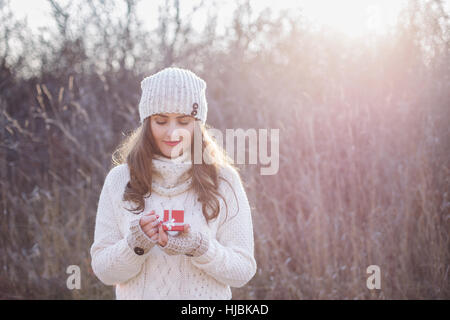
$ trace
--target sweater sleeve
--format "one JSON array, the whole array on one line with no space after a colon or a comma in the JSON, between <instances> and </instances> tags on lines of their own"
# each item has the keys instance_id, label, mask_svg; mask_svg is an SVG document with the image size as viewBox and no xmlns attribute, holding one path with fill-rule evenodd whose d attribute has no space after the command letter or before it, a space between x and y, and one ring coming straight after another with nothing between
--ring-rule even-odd
<instances>
[{"instance_id":1,"label":"sweater sleeve","mask_svg":"<svg viewBox=\"0 0 450 320\"><path fill-rule=\"evenodd\" d=\"M94 242L90 248L92 270L97 277L106 285L114 285L125 282L140 273L144 262L148 256L150 251L145 249L146 254L140 255L136 254L129 244L130 240L137 235L131 226L124 238L119 229L114 212L114 208L110 194L108 185L109 177L107 176L99 197L94 235Z\"/></svg>"},{"instance_id":2,"label":"sweater sleeve","mask_svg":"<svg viewBox=\"0 0 450 320\"><path fill-rule=\"evenodd\" d=\"M227 201L228 207L228 214L225 218L221 218L222 222L218 228L216 238L209 239L209 248L203 255L191 258L194 265L219 281L233 287L242 287L256 274L257 265L254 256L254 246L253 229L250 205L239 175L235 169L228 168L226 177L233 187L236 197L229 186L221 188L221 193ZM221 200L221 207L219 217L226 214L226 208Z\"/></svg>"}]
</instances>

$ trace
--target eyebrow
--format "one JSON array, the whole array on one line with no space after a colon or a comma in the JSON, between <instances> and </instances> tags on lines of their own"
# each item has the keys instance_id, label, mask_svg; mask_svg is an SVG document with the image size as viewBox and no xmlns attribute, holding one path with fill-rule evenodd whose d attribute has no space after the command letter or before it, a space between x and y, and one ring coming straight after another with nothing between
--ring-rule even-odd
<instances>
[{"instance_id":1,"label":"eyebrow","mask_svg":"<svg viewBox=\"0 0 450 320\"><path fill-rule=\"evenodd\" d=\"M165 118L169 118L169 116L164 115L160 114L156 114L156 116L164 117ZM178 118L191 117L188 115L182 115L180 116L175 117Z\"/></svg>"}]
</instances>

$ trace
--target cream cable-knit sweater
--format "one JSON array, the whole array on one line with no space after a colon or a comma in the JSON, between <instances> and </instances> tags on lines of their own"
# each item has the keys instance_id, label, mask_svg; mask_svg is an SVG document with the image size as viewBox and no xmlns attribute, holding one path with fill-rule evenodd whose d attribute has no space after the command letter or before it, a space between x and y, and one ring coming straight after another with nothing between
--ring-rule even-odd
<instances>
[{"instance_id":1,"label":"cream cable-knit sweater","mask_svg":"<svg viewBox=\"0 0 450 320\"><path fill-rule=\"evenodd\" d=\"M209 222L209 227L202 213L202 206L192 188L185 190L190 181L186 172L192 165L180 165L176 159L158 157L152 161L158 173L153 176L154 190L151 196L145 199L145 210L139 215L134 214L124 208L134 208L136 204L122 200L123 192L130 176L127 163L112 168L107 175L99 198L95 228L94 241L91 248L92 268L97 277L106 285L115 285L116 299L231 299L231 287L242 287L255 275L257 266L254 257L254 244L251 211L247 197L238 173L229 166L222 168L219 174L232 184L236 197L228 184L220 179L219 191L226 199L228 206L228 214L226 218L226 206L219 196L220 208L219 217ZM144 214L154 210L161 218L164 209L185 209L185 223L190 223L192 230L199 230L209 237L209 247L205 254L198 257L191 257L183 255L167 255L157 244L143 255L137 255L127 242L127 237L132 234L130 224Z\"/></svg>"}]
</instances>

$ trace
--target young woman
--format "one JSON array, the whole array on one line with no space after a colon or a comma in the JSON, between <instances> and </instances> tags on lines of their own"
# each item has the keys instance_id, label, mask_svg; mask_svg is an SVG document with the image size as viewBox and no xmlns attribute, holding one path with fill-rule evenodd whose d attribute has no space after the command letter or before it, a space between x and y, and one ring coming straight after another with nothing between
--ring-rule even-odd
<instances>
[{"instance_id":1,"label":"young woman","mask_svg":"<svg viewBox=\"0 0 450 320\"><path fill-rule=\"evenodd\" d=\"M223 151L208 134L205 123L207 114L206 82L190 71L185 69L170 67L144 79L141 83L142 93L139 108L141 124L125 141L113 155L114 166L107 175L100 195L97 212L94 239L91 249L92 269L96 276L106 285L115 285L116 299L231 299L231 287L242 287L254 276L257 267L254 257L254 244L251 211L244 187L237 171ZM184 230L177 233L162 230L163 210L184 210Z\"/></svg>"}]
</instances>

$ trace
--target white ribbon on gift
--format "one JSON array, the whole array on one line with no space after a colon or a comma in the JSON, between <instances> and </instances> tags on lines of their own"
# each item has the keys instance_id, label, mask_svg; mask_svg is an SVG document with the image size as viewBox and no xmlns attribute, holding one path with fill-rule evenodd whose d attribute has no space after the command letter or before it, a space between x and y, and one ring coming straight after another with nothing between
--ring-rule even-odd
<instances>
[{"instance_id":1,"label":"white ribbon on gift","mask_svg":"<svg viewBox=\"0 0 450 320\"><path fill-rule=\"evenodd\" d=\"M167 226L168 230L171 230L174 225L175 227L175 219L173 218L169 220L164 223Z\"/></svg>"},{"instance_id":2,"label":"white ribbon on gift","mask_svg":"<svg viewBox=\"0 0 450 320\"><path fill-rule=\"evenodd\" d=\"M167 227L168 230L172 230L172 227L177 226L181 226L185 224L182 222L175 222L175 220L176 219L172 218L172 210L170 210L169 213L168 218L169 220L164 222L164 223Z\"/></svg>"}]
</instances>

